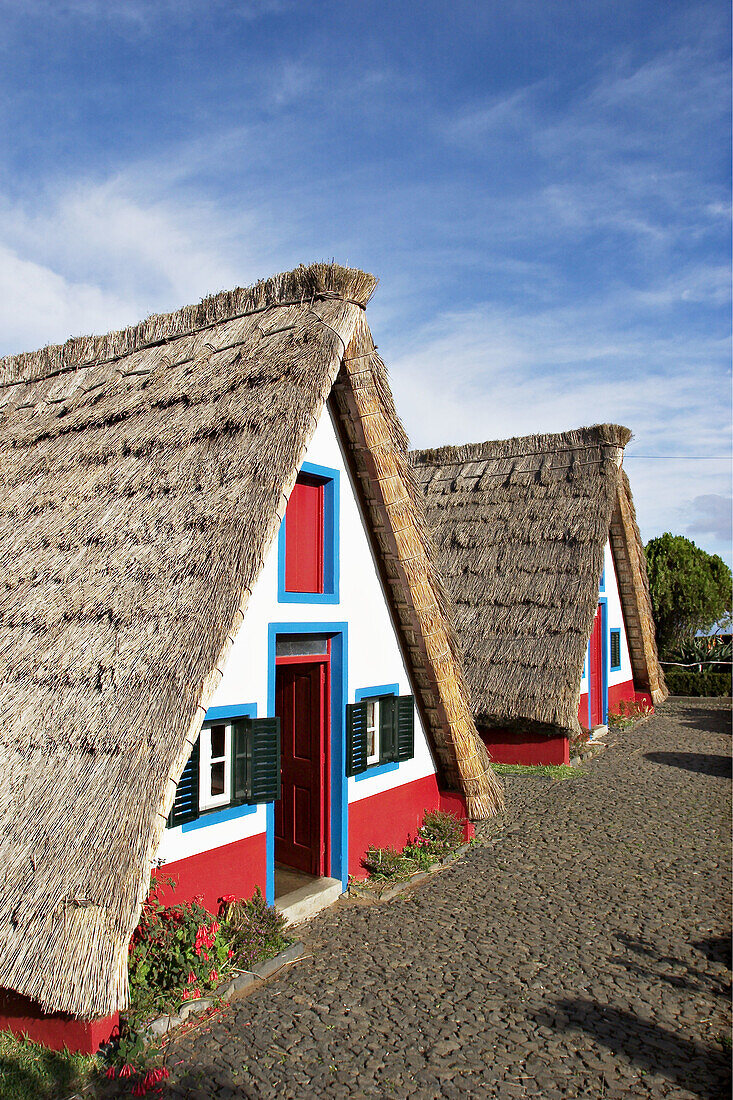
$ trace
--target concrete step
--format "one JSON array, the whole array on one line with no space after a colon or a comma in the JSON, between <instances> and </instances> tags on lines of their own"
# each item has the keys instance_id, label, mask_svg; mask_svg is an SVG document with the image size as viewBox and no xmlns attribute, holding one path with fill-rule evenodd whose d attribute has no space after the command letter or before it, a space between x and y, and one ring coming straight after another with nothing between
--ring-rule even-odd
<instances>
[{"instance_id":1,"label":"concrete step","mask_svg":"<svg viewBox=\"0 0 733 1100\"><path fill-rule=\"evenodd\" d=\"M285 917L288 925L294 925L315 915L323 909L333 904L343 892L343 887L341 881L333 878L320 878L276 899L275 906Z\"/></svg>"}]
</instances>

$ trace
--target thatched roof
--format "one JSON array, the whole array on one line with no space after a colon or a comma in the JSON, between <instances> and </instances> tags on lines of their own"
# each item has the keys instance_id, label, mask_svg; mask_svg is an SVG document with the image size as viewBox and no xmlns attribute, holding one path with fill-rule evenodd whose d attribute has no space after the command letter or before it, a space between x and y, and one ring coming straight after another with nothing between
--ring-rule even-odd
<instances>
[{"instance_id":1,"label":"thatched roof","mask_svg":"<svg viewBox=\"0 0 733 1100\"><path fill-rule=\"evenodd\" d=\"M446 784L463 791L475 816L488 815L502 798L475 731L434 566L383 364L375 354L364 313L376 280L359 271L318 263L100 338L91 337L0 361L0 471L2 475L0 635L0 984L39 1001L43 1008L90 1016L107 1014L126 1003L127 951L175 789L238 628L324 403L330 399L375 528L373 535L429 732Z\"/></svg>"},{"instance_id":2,"label":"thatched roof","mask_svg":"<svg viewBox=\"0 0 733 1100\"><path fill-rule=\"evenodd\" d=\"M628 481L621 468L623 449L631 435L626 428L608 424L562 433L411 452L415 475L425 494L428 521L437 544L438 560L452 600L477 724L544 731L577 731L580 681L596 606L605 545L610 534L637 689L649 690L656 703L667 694L656 650L643 548L635 518Z\"/></svg>"}]
</instances>

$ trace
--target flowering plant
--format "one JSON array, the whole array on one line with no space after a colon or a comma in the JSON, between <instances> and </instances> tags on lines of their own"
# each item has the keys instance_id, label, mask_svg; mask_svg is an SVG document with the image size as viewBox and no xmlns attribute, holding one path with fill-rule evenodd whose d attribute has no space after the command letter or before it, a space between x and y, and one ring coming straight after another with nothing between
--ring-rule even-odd
<instances>
[{"instance_id":1,"label":"flowering plant","mask_svg":"<svg viewBox=\"0 0 733 1100\"><path fill-rule=\"evenodd\" d=\"M200 896L189 902L167 907L162 903L161 892L165 882L153 878L150 892L143 906L140 921L130 943L128 964L130 995L134 1014L147 1015L154 1010L169 1010L173 1004L200 997L218 983L221 971L228 968L230 947L220 922L204 908Z\"/></svg>"}]
</instances>

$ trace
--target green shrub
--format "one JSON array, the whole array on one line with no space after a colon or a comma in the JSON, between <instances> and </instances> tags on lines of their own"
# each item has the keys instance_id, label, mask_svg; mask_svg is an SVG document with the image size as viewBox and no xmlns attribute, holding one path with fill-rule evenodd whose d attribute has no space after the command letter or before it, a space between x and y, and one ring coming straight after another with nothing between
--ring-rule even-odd
<instances>
[{"instance_id":1,"label":"green shrub","mask_svg":"<svg viewBox=\"0 0 733 1100\"><path fill-rule=\"evenodd\" d=\"M406 878L418 869L414 861L405 857L402 852L390 847L380 848L370 845L362 860L362 864L373 879L399 879Z\"/></svg>"},{"instance_id":2,"label":"green shrub","mask_svg":"<svg viewBox=\"0 0 733 1100\"><path fill-rule=\"evenodd\" d=\"M463 836L464 820L450 813L438 810L425 812L422 824L418 832L418 837L432 846L435 853L445 854L451 852L460 847L463 842Z\"/></svg>"},{"instance_id":3,"label":"green shrub","mask_svg":"<svg viewBox=\"0 0 733 1100\"><path fill-rule=\"evenodd\" d=\"M219 913L224 933L239 967L249 969L258 963L276 955L293 941L285 935L286 918L273 906L268 906L258 886L252 898L248 900L238 900L232 895L221 898Z\"/></svg>"},{"instance_id":4,"label":"green shrub","mask_svg":"<svg viewBox=\"0 0 733 1100\"><path fill-rule=\"evenodd\" d=\"M409 838L401 853L393 848L378 848L371 845L361 862L374 879L403 879L419 870L425 870L460 847L463 842L464 820L444 811L425 811L422 823L414 839Z\"/></svg>"},{"instance_id":5,"label":"green shrub","mask_svg":"<svg viewBox=\"0 0 733 1100\"><path fill-rule=\"evenodd\" d=\"M664 670L665 677L670 694L688 696L705 696L718 697L731 695L732 680L731 671L724 672L700 671L692 669L686 669L667 666Z\"/></svg>"}]
</instances>

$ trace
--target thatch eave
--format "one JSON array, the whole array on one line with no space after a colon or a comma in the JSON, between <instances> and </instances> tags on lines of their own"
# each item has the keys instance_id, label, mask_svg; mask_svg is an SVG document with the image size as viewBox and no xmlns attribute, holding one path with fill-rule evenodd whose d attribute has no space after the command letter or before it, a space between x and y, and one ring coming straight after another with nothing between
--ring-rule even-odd
<instances>
[{"instance_id":1,"label":"thatch eave","mask_svg":"<svg viewBox=\"0 0 733 1100\"><path fill-rule=\"evenodd\" d=\"M416 477L425 495L427 516L437 544L438 560L451 598L476 720L481 725L548 734L552 732L577 733L580 679L597 600L604 549L610 533L635 676L659 701L661 671L657 660L643 558L627 481L621 468L624 448L632 436L628 429L611 423L564 432L411 452Z\"/></svg>"},{"instance_id":2,"label":"thatch eave","mask_svg":"<svg viewBox=\"0 0 733 1100\"><path fill-rule=\"evenodd\" d=\"M0 986L30 996L45 1009L87 1017L104 1015L126 1004L127 951L176 786L232 645L321 412L341 371L344 431L378 485L369 502L380 513L399 576L392 598L409 612L403 627L413 673L431 686L419 691L435 753L475 813L491 812L502 800L471 719L420 512L423 506L410 476L404 435L363 312L376 283L372 276L333 264L314 264L102 337L81 337L59 346L0 360L0 459L5 491L0 516L0 549L8 582L0 596L0 867ZM403 519L408 515L418 556L408 562ZM431 648L422 635L442 631L444 650ZM407 510L398 508L390 490L407 497ZM345 349L366 355L366 364L350 361Z\"/></svg>"}]
</instances>

